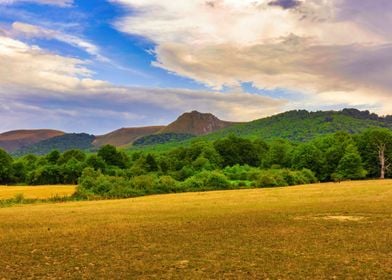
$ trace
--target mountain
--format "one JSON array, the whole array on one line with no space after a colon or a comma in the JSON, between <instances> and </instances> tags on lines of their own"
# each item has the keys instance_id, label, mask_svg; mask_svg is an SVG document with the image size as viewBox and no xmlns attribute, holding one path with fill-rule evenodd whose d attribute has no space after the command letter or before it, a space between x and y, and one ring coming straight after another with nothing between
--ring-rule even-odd
<instances>
[{"instance_id":1,"label":"mountain","mask_svg":"<svg viewBox=\"0 0 392 280\"><path fill-rule=\"evenodd\" d=\"M22 156L28 154L32 154L43 155L55 150L62 152L73 149L88 150L93 148L93 142L96 136L83 133L70 133L44 140L39 142L19 149L11 153L16 156Z\"/></svg>"},{"instance_id":2,"label":"mountain","mask_svg":"<svg viewBox=\"0 0 392 280\"><path fill-rule=\"evenodd\" d=\"M22 155L27 153L44 154L54 149L61 151L72 149L79 149L90 150L106 144L127 148L133 145L135 149L142 149L163 150L187 144L195 140L215 140L232 134L242 137L252 139L261 138L265 140L270 140L276 138L282 138L298 142L308 141L321 135L344 131L350 133L358 133L370 127L383 127L392 129L392 116L381 117L368 111L361 111L354 109L345 109L341 111L327 111L309 112L305 110L297 110L287 112L245 123L224 122L211 114L194 111L181 115L178 119L167 126L157 126L133 128L123 128L101 136L97 136L85 134L64 134L64 132L52 130L24 130L7 132L0 135L0 146L16 155Z\"/></svg>"},{"instance_id":3,"label":"mountain","mask_svg":"<svg viewBox=\"0 0 392 280\"><path fill-rule=\"evenodd\" d=\"M185 113L182 115L175 121L170 124L166 127L161 130L160 133L176 133L180 134L203 135L208 134L224 128L229 127L236 124L232 122L222 121L212 114L208 113L202 113L195 111L191 111L193 112Z\"/></svg>"},{"instance_id":4,"label":"mountain","mask_svg":"<svg viewBox=\"0 0 392 280\"><path fill-rule=\"evenodd\" d=\"M94 142L93 141L94 146L98 147L109 144L119 147L126 147L135 143L138 145L143 145L160 144L173 141L178 141L187 139L193 136L204 135L232 125L235 123L223 121L211 114L207 113L202 113L195 111L185 113L176 120L167 126L155 126L135 128L122 128L120 129L101 136L97 136Z\"/></svg>"},{"instance_id":5,"label":"mountain","mask_svg":"<svg viewBox=\"0 0 392 280\"><path fill-rule=\"evenodd\" d=\"M171 141L158 145L159 141L154 142L147 138L146 144L153 143L152 145L144 145L136 146L137 149L144 149L154 151L161 151L171 149L181 145L188 145L191 141L204 140L211 141L232 135L236 135L244 138L253 139L260 138L268 141L277 138L281 138L296 142L304 142L315 138L321 135L329 134L341 131L347 132L352 134L361 132L370 127L382 127L392 129L392 116L381 117L368 111L360 111L356 109L345 109L341 111L327 111L309 112L305 110L294 110L245 123L235 124L217 131L190 139L186 139L177 141Z\"/></svg>"},{"instance_id":6,"label":"mountain","mask_svg":"<svg viewBox=\"0 0 392 280\"><path fill-rule=\"evenodd\" d=\"M1 148L9 152L12 152L39 142L45 140L58 136L64 135L64 132L56 130L43 129L39 130L19 130L11 131L0 134L0 148Z\"/></svg>"},{"instance_id":7,"label":"mountain","mask_svg":"<svg viewBox=\"0 0 392 280\"><path fill-rule=\"evenodd\" d=\"M108 144L113 145L118 147L125 146L132 143L136 140L144 136L151 135L157 133L161 130L165 128L164 126L149 126L151 127L128 128L122 128L104 135L96 137L93 143L94 146L99 147L103 146Z\"/></svg>"},{"instance_id":8,"label":"mountain","mask_svg":"<svg viewBox=\"0 0 392 280\"><path fill-rule=\"evenodd\" d=\"M392 120L391 116L381 117L368 111L360 111L356 109L345 109L341 111L327 111L309 112L305 110L296 110L283 113L230 127L205 136L206 139L216 139L233 134L247 138L262 138L266 140L277 138L281 138L301 142L310 140L321 135L333 133L340 131L344 131L352 134L361 132L370 127L383 127L392 129Z\"/></svg>"}]
</instances>

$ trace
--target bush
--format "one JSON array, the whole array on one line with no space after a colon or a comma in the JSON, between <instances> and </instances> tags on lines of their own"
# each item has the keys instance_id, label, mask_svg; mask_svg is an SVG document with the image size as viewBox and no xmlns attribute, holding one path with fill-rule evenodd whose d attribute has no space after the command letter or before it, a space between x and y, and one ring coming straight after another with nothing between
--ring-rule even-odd
<instances>
[{"instance_id":1,"label":"bush","mask_svg":"<svg viewBox=\"0 0 392 280\"><path fill-rule=\"evenodd\" d=\"M179 187L179 183L175 179L170 176L161 176L157 182L156 185L156 189L161 193L170 193L177 192L180 190Z\"/></svg>"},{"instance_id":2,"label":"bush","mask_svg":"<svg viewBox=\"0 0 392 280\"><path fill-rule=\"evenodd\" d=\"M247 180L248 178L248 174L251 170L251 167L247 166L249 165L244 165L242 166L238 164L231 167L229 166L224 169L223 172L230 180Z\"/></svg>"},{"instance_id":3,"label":"bush","mask_svg":"<svg viewBox=\"0 0 392 280\"><path fill-rule=\"evenodd\" d=\"M288 186L313 183L317 182L317 178L315 176L313 172L307 169L304 169L300 171L294 171L286 169L271 169L265 170L260 171L256 180L254 180L256 187L275 187Z\"/></svg>"},{"instance_id":4,"label":"bush","mask_svg":"<svg viewBox=\"0 0 392 280\"><path fill-rule=\"evenodd\" d=\"M151 193L155 187L155 179L153 176L149 175L142 175L134 177L131 180L132 187L135 189L144 191L149 192Z\"/></svg>"},{"instance_id":5,"label":"bush","mask_svg":"<svg viewBox=\"0 0 392 280\"><path fill-rule=\"evenodd\" d=\"M87 197L103 197L110 198L131 197L143 195L146 193L142 190L138 189L134 189L130 181L125 178L112 176L103 175L100 171L96 171L91 168L86 168L83 172L79 182L76 195Z\"/></svg>"},{"instance_id":6,"label":"bush","mask_svg":"<svg viewBox=\"0 0 392 280\"><path fill-rule=\"evenodd\" d=\"M274 176L270 174L260 174L259 178L256 181L256 186L261 187L273 187L278 186L278 184Z\"/></svg>"},{"instance_id":7,"label":"bush","mask_svg":"<svg viewBox=\"0 0 392 280\"><path fill-rule=\"evenodd\" d=\"M196 191L201 190L199 191L208 190L216 190L229 189L231 185L226 176L220 172L216 171L204 171L189 178L182 183L183 189L187 190Z\"/></svg>"}]
</instances>

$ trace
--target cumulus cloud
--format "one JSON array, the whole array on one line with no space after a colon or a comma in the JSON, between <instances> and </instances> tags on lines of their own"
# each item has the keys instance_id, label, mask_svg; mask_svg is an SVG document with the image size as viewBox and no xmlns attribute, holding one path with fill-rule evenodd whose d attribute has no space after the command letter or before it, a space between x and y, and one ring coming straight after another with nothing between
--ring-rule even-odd
<instances>
[{"instance_id":1,"label":"cumulus cloud","mask_svg":"<svg viewBox=\"0 0 392 280\"><path fill-rule=\"evenodd\" d=\"M75 131L83 131L103 133L120 126L126 126L148 124L165 124L171 121L182 112L196 109L205 112L211 112L224 119L231 120L250 120L280 111L286 100L275 99L259 95L248 94L238 90L226 93L179 89L166 89L117 86L104 81L94 79L94 74L88 68L88 62L78 59L54 54L44 49L4 36L0 36L0 59L1 63L0 74L0 118L5 121L0 123L0 131L18 127L37 127L45 118L45 126L53 128L58 127L71 128Z\"/></svg>"},{"instance_id":2,"label":"cumulus cloud","mask_svg":"<svg viewBox=\"0 0 392 280\"><path fill-rule=\"evenodd\" d=\"M76 36L67 34L59 31L45 28L35 25L19 22L14 22L12 25L12 32L16 35L23 35L32 38L39 38L52 39L60 41L81 49L103 61L107 61L107 59L102 56L99 51L99 48L94 44Z\"/></svg>"},{"instance_id":3,"label":"cumulus cloud","mask_svg":"<svg viewBox=\"0 0 392 280\"><path fill-rule=\"evenodd\" d=\"M36 46L27 44L20 41L8 37L0 36L0 59L1 63L0 72L0 86L23 87L37 89L58 91L80 90L92 87L105 85L105 82L91 79L92 72L86 66L86 62L75 58L60 56L44 50Z\"/></svg>"},{"instance_id":4,"label":"cumulus cloud","mask_svg":"<svg viewBox=\"0 0 392 280\"><path fill-rule=\"evenodd\" d=\"M392 1L354 0L304 0L300 1L288 0L195 0L176 2L153 0L111 0L129 8L133 12L116 22L116 26L121 31L146 37L156 43L154 65L181 76L189 77L217 89L227 86L236 86L244 82L251 82L255 86L262 89L285 88L303 93L303 98L325 102L328 95L342 98L332 101L331 105L350 100L361 100L364 104L379 104L378 112L391 112L383 101L391 98L392 56L391 58L392 32L386 27L392 25Z\"/></svg>"},{"instance_id":5,"label":"cumulus cloud","mask_svg":"<svg viewBox=\"0 0 392 280\"><path fill-rule=\"evenodd\" d=\"M68 7L72 5L73 4L73 0L0 0L0 5L9 5L14 4L27 2L32 3L44 5L51 5L63 7Z\"/></svg>"}]
</instances>

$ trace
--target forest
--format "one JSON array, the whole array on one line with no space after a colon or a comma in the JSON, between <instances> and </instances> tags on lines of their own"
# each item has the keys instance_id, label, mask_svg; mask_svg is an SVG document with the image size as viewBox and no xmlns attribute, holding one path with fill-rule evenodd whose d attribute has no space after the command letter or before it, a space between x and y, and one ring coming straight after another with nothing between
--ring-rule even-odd
<instances>
[{"instance_id":1,"label":"forest","mask_svg":"<svg viewBox=\"0 0 392 280\"><path fill-rule=\"evenodd\" d=\"M42 156L30 154L20 157L13 157L0 149L0 185L39 185L78 184L77 195L88 198L106 198L131 197L152 194L195 191L286 186L322 182L338 182L342 181L392 177L392 131L385 128L370 128L359 134L351 134L343 132L320 136L310 141L300 143L278 138L266 141L261 138L252 140L232 135L214 141L196 140L187 146L180 146L164 152L151 152L140 150L122 150L109 145L103 146L95 153L78 150L69 150L62 153L56 150Z\"/></svg>"}]
</instances>

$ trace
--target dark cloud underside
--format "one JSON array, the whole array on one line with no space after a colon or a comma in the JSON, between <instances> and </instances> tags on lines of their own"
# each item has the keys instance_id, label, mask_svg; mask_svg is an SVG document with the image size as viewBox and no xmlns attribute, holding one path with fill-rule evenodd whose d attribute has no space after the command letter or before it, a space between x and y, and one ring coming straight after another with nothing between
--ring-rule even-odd
<instances>
[{"instance_id":1,"label":"dark cloud underside","mask_svg":"<svg viewBox=\"0 0 392 280\"><path fill-rule=\"evenodd\" d=\"M278 6L284 9L291 9L296 7L302 4L300 3L302 2L295 0L276 0L269 2L270 7L271 6Z\"/></svg>"}]
</instances>

